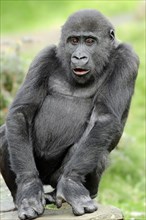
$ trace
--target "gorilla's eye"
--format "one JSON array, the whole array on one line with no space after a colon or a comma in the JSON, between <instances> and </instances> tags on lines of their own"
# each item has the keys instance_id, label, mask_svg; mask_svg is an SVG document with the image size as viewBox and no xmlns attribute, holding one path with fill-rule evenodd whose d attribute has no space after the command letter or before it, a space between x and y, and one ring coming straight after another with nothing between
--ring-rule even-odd
<instances>
[{"instance_id":1,"label":"gorilla's eye","mask_svg":"<svg viewBox=\"0 0 146 220\"><path fill-rule=\"evenodd\" d=\"M95 40L94 38L90 37L88 38L86 38L85 42L87 46L92 46L94 44Z\"/></svg>"},{"instance_id":2,"label":"gorilla's eye","mask_svg":"<svg viewBox=\"0 0 146 220\"><path fill-rule=\"evenodd\" d=\"M113 29L111 29L110 32L110 37L113 41L115 38L115 34Z\"/></svg>"},{"instance_id":3,"label":"gorilla's eye","mask_svg":"<svg viewBox=\"0 0 146 220\"><path fill-rule=\"evenodd\" d=\"M79 42L79 38L77 37L71 37L69 40L69 42L73 45L77 45Z\"/></svg>"}]
</instances>

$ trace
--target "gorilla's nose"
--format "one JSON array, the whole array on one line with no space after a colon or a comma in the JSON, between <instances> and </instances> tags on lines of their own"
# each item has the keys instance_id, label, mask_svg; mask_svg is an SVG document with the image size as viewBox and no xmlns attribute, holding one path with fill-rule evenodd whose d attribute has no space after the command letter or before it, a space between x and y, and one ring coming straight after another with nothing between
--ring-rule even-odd
<instances>
[{"instance_id":1,"label":"gorilla's nose","mask_svg":"<svg viewBox=\"0 0 146 220\"><path fill-rule=\"evenodd\" d=\"M84 53L78 52L74 53L73 53L71 58L71 62L76 65L76 64L80 65L84 65L88 63L89 59L88 55Z\"/></svg>"}]
</instances>

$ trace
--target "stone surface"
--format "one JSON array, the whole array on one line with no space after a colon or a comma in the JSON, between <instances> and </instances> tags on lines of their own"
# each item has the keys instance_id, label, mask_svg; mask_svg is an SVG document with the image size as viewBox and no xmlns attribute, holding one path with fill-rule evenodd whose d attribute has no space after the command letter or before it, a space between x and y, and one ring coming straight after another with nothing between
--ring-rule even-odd
<instances>
[{"instance_id":1,"label":"stone surface","mask_svg":"<svg viewBox=\"0 0 146 220\"><path fill-rule=\"evenodd\" d=\"M69 205L66 204L65 203L61 209L53 209L45 210L45 213L40 217L36 219L41 220L124 220L123 214L122 213L119 209L115 207L109 206L98 205L98 210L95 212L91 214L86 214L82 216L74 216L72 213L72 211ZM0 219L3 220L18 220L17 213L16 211L12 211L10 212L1 213L0 215Z\"/></svg>"},{"instance_id":2,"label":"stone surface","mask_svg":"<svg viewBox=\"0 0 146 220\"><path fill-rule=\"evenodd\" d=\"M124 220L122 212L117 208L115 207L110 206L106 206L99 204L98 205L98 210L95 212L91 214L86 214L82 216L78 216L78 217L73 215L71 207L65 203L64 203L61 209L54 208L46 209L44 214L40 217L36 219L41 220ZM17 213L17 211L7 211L14 209L14 205L9 191L5 184L3 179L0 174L0 220L18 220ZM53 190L49 187L45 187L44 189L46 193L47 192Z\"/></svg>"}]
</instances>

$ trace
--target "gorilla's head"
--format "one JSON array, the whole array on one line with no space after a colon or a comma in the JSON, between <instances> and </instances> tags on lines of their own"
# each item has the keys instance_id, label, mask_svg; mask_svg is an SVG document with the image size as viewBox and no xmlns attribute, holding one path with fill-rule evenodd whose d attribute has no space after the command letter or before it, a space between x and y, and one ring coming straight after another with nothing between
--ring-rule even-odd
<instances>
[{"instance_id":1,"label":"gorilla's head","mask_svg":"<svg viewBox=\"0 0 146 220\"><path fill-rule=\"evenodd\" d=\"M70 16L62 28L61 40L58 49L58 56L62 63L69 77L79 83L83 84L89 81L97 79L102 72L103 68L106 66L109 61L109 57L111 56L113 50L116 46L114 33L114 29L111 23L99 12L95 10L82 10L77 12Z\"/></svg>"}]
</instances>

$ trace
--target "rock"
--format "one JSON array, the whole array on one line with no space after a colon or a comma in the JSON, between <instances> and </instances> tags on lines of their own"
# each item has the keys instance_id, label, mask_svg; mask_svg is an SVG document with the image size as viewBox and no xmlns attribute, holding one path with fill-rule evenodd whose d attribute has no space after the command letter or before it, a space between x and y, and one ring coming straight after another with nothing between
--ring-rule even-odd
<instances>
[{"instance_id":1,"label":"rock","mask_svg":"<svg viewBox=\"0 0 146 220\"><path fill-rule=\"evenodd\" d=\"M82 216L78 216L78 217L73 215L71 207L66 203L64 203L61 209L54 208L50 208L45 210L44 214L40 217L39 216L38 220L124 220L124 218L122 212L118 208L111 206L107 206L99 204L98 205L98 210L95 212L90 214L86 214ZM0 211L1 209L0 215L0 219L3 220L18 220L17 211L9 211L7 210L12 210L14 209L14 205L9 191L4 182L0 174L0 185L1 183L0 192L1 197L0 202ZM49 187L45 187L44 189L46 193L53 190Z\"/></svg>"},{"instance_id":2,"label":"rock","mask_svg":"<svg viewBox=\"0 0 146 220\"><path fill-rule=\"evenodd\" d=\"M111 220L124 220L123 214L122 213L118 208L111 206L106 206L99 204L98 205L98 210L95 212L91 214L86 214L82 216L78 216L78 217L73 215L72 211L70 206L66 204L63 204L63 207L60 209L46 209L44 214L40 217L37 219L42 220ZM18 220L17 213L16 211L10 211L12 212L2 213L0 215L0 219L5 220Z\"/></svg>"}]
</instances>

